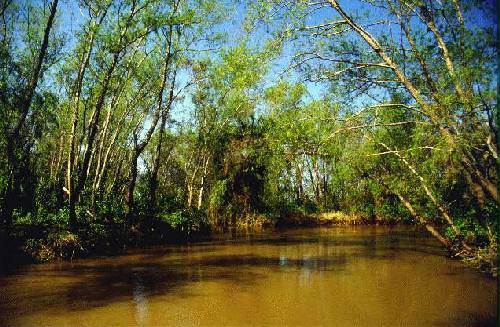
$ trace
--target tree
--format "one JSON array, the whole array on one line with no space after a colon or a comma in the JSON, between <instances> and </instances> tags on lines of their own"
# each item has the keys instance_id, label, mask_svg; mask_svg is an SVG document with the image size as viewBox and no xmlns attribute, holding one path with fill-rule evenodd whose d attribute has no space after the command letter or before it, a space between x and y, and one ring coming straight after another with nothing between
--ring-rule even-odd
<instances>
[{"instance_id":1,"label":"tree","mask_svg":"<svg viewBox=\"0 0 500 327\"><path fill-rule=\"evenodd\" d=\"M5 138L5 145L7 157L7 177L2 216L6 226L10 226L12 213L15 207L19 205L19 196L20 164L17 152L19 148L18 142L20 137L20 133L30 112L31 107L39 82L43 76L45 70L44 65L47 64L46 59L49 48L49 40L51 32L53 28L59 0L55 0L51 3L48 16L44 26L37 26L34 28L43 28L42 40L39 47L32 44L27 44L26 47L30 50L25 53L26 57L24 62L16 63L13 57L9 57L9 48L19 46L14 41L10 35L4 35L2 46L4 53L6 56L7 65L16 70L16 77L19 82L15 82L15 89L9 90L7 85L12 81L10 74L4 75L3 73L2 91L7 93L2 94L2 111L7 121L12 121L12 127L5 126L4 130ZM12 20L4 16L8 15L16 15L18 8L8 8L15 6L10 2L4 2L2 5L2 15L4 20ZM37 34L37 30L31 30L32 26L28 23L26 26L28 34ZM30 68L25 70L21 69L17 64L23 64ZM25 10L32 11L33 7L27 6Z\"/></svg>"}]
</instances>

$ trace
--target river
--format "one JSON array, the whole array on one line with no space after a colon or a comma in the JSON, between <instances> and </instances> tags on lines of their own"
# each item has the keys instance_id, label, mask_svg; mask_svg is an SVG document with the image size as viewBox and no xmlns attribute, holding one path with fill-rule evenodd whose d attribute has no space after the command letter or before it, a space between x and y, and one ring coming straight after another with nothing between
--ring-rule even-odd
<instances>
[{"instance_id":1,"label":"river","mask_svg":"<svg viewBox=\"0 0 500 327\"><path fill-rule=\"evenodd\" d=\"M0 326L239 326L257 327L262 326L403 326L470 327L497 326L498 312L497 280L465 266L460 262L446 257L439 244L422 232L411 227L353 226L276 230L243 235L222 235L197 243L131 251L119 256L77 260L56 263L25 266L0 277Z\"/></svg>"}]
</instances>

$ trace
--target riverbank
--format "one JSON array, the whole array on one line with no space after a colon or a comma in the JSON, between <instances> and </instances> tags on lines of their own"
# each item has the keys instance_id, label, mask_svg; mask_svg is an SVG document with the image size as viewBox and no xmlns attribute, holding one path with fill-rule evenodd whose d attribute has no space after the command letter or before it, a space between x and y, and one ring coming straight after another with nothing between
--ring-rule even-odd
<instances>
[{"instance_id":1,"label":"riverbank","mask_svg":"<svg viewBox=\"0 0 500 327\"><path fill-rule=\"evenodd\" d=\"M154 246L196 243L207 240L212 236L230 231L234 233L243 232L260 232L277 228L352 226L369 225L415 225L408 221L372 219L367 219L357 215L353 215L340 212L325 212L321 213L306 214L296 213L274 220L264 215L250 215L244 219L238 219L236 225L217 228L199 227L190 229L178 228L158 222L149 226L147 235L144 226L133 227L127 230L124 226L112 225L107 227L91 225L94 230L82 230L78 233L73 233L59 227L50 226L33 234L34 226L17 226L16 232L9 235L2 231L1 238L0 264L5 268L21 264L38 263L101 256L112 256L123 253L129 249L144 249ZM494 244L487 247L480 248L472 253L457 253L449 252L450 256L460 259L470 266L494 276L498 276L498 249ZM102 229L100 233L94 232L98 228Z\"/></svg>"},{"instance_id":2,"label":"riverbank","mask_svg":"<svg viewBox=\"0 0 500 327\"><path fill-rule=\"evenodd\" d=\"M21 221L12 227L9 234L3 231L0 237L3 267L9 262L33 263L48 262L58 260L69 260L82 257L90 257L98 255L114 255L120 253L129 248L139 248L165 244L181 244L205 239L214 233L222 233L229 230L238 231L259 231L265 229L306 226L310 227L317 226L352 225L385 224L387 222L365 219L359 216L346 214L339 212L327 212L312 214L293 213L277 219L264 215L253 214L236 220L234 226L213 227L207 222L199 219L194 223L189 225L185 224L174 225L170 220L149 220L149 224L130 227L115 221L105 224L92 223L75 233L68 230L67 224L58 222L50 224L37 224L31 221Z\"/></svg>"},{"instance_id":3,"label":"riverbank","mask_svg":"<svg viewBox=\"0 0 500 327\"><path fill-rule=\"evenodd\" d=\"M278 223L278 225L285 226L324 226L347 225L411 225L412 221L400 220L396 219L392 220L382 219L377 217L373 217L369 219L358 215L345 213L338 211L330 211L332 212L327 212L307 214L293 214L283 218Z\"/></svg>"}]
</instances>

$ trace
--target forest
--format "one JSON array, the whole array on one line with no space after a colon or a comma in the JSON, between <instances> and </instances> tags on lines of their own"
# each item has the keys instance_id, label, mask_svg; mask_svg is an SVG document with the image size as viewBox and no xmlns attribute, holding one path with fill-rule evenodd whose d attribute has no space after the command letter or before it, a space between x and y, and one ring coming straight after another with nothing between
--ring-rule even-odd
<instances>
[{"instance_id":1,"label":"forest","mask_svg":"<svg viewBox=\"0 0 500 327\"><path fill-rule=\"evenodd\" d=\"M444 1L426 0L239 0L1 0L0 7L0 233L2 260L7 263L15 252L38 261L111 253L133 247L183 241L224 230L312 224L408 224L421 226L455 257L495 274L498 270L498 5L493 1L455 0Z\"/></svg>"}]
</instances>

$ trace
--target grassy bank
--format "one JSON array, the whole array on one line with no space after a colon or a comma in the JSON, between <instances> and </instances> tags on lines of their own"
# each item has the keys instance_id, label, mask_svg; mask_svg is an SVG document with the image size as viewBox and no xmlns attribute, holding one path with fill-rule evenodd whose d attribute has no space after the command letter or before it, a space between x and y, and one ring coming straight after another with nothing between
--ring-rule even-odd
<instances>
[{"instance_id":1,"label":"grassy bank","mask_svg":"<svg viewBox=\"0 0 500 327\"><path fill-rule=\"evenodd\" d=\"M377 225L406 224L411 224L411 221L401 220L391 220L376 218L378 217L367 218L360 215L344 213L339 211L331 211L333 212L328 212L305 214L296 213L283 218L278 223L279 225L286 226L305 226L326 225L324 226L333 225L366 225L370 224Z\"/></svg>"}]
</instances>

